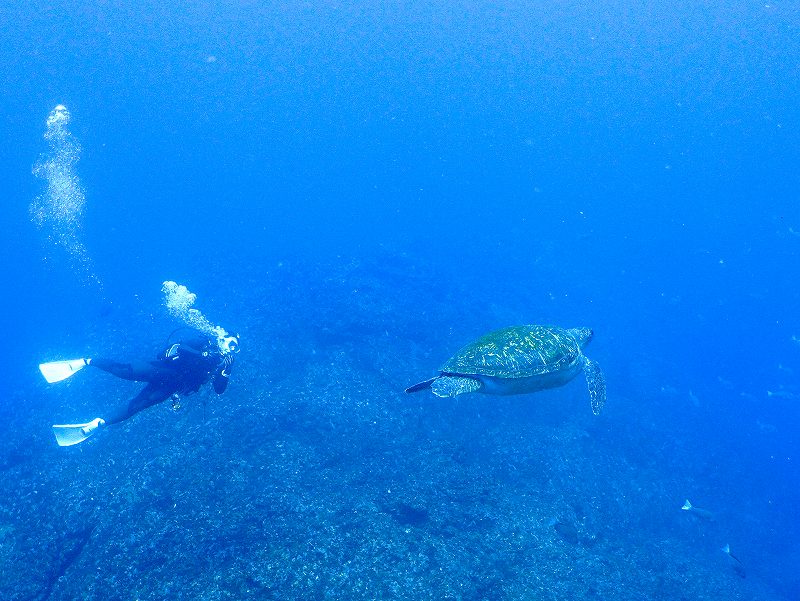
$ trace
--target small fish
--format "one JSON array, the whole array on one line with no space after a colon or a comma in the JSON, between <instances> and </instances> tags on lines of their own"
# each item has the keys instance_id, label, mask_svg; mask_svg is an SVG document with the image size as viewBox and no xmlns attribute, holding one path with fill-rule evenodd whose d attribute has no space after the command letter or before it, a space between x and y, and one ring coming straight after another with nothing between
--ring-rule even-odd
<instances>
[{"instance_id":1,"label":"small fish","mask_svg":"<svg viewBox=\"0 0 800 601\"><path fill-rule=\"evenodd\" d=\"M734 389L734 385L731 381L724 378L720 376L717 376L717 380L720 385L724 388L725 388L729 390L733 390Z\"/></svg>"},{"instance_id":2,"label":"small fish","mask_svg":"<svg viewBox=\"0 0 800 601\"><path fill-rule=\"evenodd\" d=\"M767 397L774 398L790 400L795 400L799 397L797 394L789 391L783 390L771 391L767 390Z\"/></svg>"},{"instance_id":3,"label":"small fish","mask_svg":"<svg viewBox=\"0 0 800 601\"><path fill-rule=\"evenodd\" d=\"M681 509L684 510L701 519L709 521L714 521L714 515L711 511L697 507L693 506L689 500L687 499Z\"/></svg>"},{"instance_id":4,"label":"small fish","mask_svg":"<svg viewBox=\"0 0 800 601\"><path fill-rule=\"evenodd\" d=\"M732 553L730 549L730 545L726 544L721 550L731 559L731 563L735 572L742 578L746 578L746 571L742 562L734 555Z\"/></svg>"},{"instance_id":5,"label":"small fish","mask_svg":"<svg viewBox=\"0 0 800 601\"><path fill-rule=\"evenodd\" d=\"M796 335L792 335L791 338L792 342L793 342L796 344L800 345L800 337L799 337Z\"/></svg>"},{"instance_id":6,"label":"small fish","mask_svg":"<svg viewBox=\"0 0 800 601\"><path fill-rule=\"evenodd\" d=\"M773 433L777 431L777 428L773 425L762 421L757 419L756 424L761 432L769 433Z\"/></svg>"}]
</instances>

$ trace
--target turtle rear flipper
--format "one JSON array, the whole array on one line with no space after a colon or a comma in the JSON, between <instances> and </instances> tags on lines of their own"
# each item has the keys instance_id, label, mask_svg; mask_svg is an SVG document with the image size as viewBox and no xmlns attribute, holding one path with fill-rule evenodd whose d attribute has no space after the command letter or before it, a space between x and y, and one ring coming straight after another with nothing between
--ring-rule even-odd
<instances>
[{"instance_id":1,"label":"turtle rear flipper","mask_svg":"<svg viewBox=\"0 0 800 601\"><path fill-rule=\"evenodd\" d=\"M434 381L431 386L432 391L436 396L443 397L454 397L461 394L478 391L482 386L481 382L474 378L458 376L443 375L434 379Z\"/></svg>"},{"instance_id":2,"label":"turtle rear flipper","mask_svg":"<svg viewBox=\"0 0 800 601\"><path fill-rule=\"evenodd\" d=\"M583 367L589 392L592 411L595 415L599 415L606 401L606 387L604 375L597 363L585 357L585 359Z\"/></svg>"},{"instance_id":3,"label":"turtle rear flipper","mask_svg":"<svg viewBox=\"0 0 800 601\"><path fill-rule=\"evenodd\" d=\"M413 385L405 389L405 393L412 393L420 391L429 388L433 383L439 376L427 380Z\"/></svg>"}]
</instances>

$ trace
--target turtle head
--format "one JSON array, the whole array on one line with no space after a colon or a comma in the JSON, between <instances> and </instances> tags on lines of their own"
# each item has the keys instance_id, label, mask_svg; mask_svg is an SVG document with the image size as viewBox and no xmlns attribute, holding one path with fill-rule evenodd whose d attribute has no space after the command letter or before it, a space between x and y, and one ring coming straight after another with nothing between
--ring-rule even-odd
<instances>
[{"instance_id":1,"label":"turtle head","mask_svg":"<svg viewBox=\"0 0 800 601\"><path fill-rule=\"evenodd\" d=\"M588 328L576 328L568 330L578 343L581 349L585 348L586 345L591 341L593 337L593 333L592 329Z\"/></svg>"}]
</instances>

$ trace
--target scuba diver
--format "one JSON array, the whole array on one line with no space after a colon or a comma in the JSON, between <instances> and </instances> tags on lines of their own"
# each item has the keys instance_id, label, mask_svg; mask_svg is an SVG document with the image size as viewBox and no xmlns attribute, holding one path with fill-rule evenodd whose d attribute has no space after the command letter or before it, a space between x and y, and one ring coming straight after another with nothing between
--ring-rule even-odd
<instances>
[{"instance_id":1,"label":"scuba diver","mask_svg":"<svg viewBox=\"0 0 800 601\"><path fill-rule=\"evenodd\" d=\"M228 334L223 328L216 328L217 339L197 332L182 338L177 342L168 345L157 357L155 361L138 361L123 363L104 358L88 358L40 364L40 371L49 383L61 381L87 366L94 367L126 380L141 382L146 382L146 386L131 400L110 410L103 418L99 417L85 424L52 425L58 446L70 446L84 441L100 427L121 422L141 411L171 398L176 403L179 395L197 392L201 386L210 381L218 395L225 391L234 361L234 354L240 351L238 336Z\"/></svg>"}]
</instances>

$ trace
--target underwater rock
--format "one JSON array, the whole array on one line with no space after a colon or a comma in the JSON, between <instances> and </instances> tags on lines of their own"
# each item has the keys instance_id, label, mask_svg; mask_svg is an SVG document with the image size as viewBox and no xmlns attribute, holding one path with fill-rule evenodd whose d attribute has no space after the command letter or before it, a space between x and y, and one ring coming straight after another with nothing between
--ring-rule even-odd
<instances>
[{"instance_id":1,"label":"underwater rock","mask_svg":"<svg viewBox=\"0 0 800 601\"><path fill-rule=\"evenodd\" d=\"M578 530L574 524L558 520L554 520L550 523L554 529L564 541L576 546L579 542Z\"/></svg>"}]
</instances>

